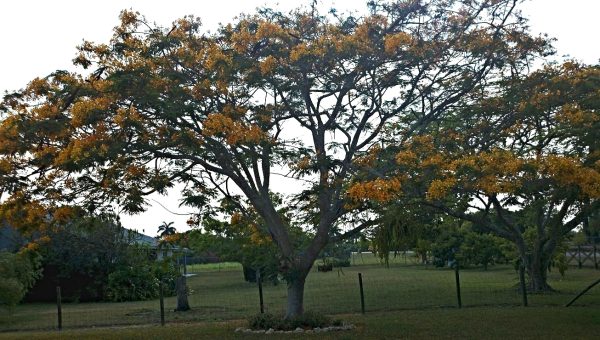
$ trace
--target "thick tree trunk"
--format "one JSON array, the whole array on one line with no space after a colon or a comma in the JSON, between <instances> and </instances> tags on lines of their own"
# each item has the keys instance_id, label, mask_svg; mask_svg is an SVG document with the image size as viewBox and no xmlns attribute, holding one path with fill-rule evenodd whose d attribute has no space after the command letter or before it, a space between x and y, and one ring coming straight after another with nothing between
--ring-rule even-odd
<instances>
[{"instance_id":1,"label":"thick tree trunk","mask_svg":"<svg viewBox=\"0 0 600 340\"><path fill-rule=\"evenodd\" d=\"M186 311L190 309L188 301L188 291L186 281L186 277L182 275L182 276L178 277L176 281L177 304L175 311Z\"/></svg>"},{"instance_id":2,"label":"thick tree trunk","mask_svg":"<svg viewBox=\"0 0 600 340\"><path fill-rule=\"evenodd\" d=\"M296 277L288 283L287 296L287 304L286 319L290 319L303 314L304 310L303 300L304 288L307 273L300 276L301 277Z\"/></svg>"},{"instance_id":3,"label":"thick tree trunk","mask_svg":"<svg viewBox=\"0 0 600 340\"><path fill-rule=\"evenodd\" d=\"M547 282L547 271L551 254L545 254L545 248L542 246L537 246L530 252L527 248L524 241L520 240L522 242L517 242L517 246L521 260L525 267L528 277L528 290L532 292L545 292L553 290Z\"/></svg>"},{"instance_id":4,"label":"thick tree trunk","mask_svg":"<svg viewBox=\"0 0 600 340\"><path fill-rule=\"evenodd\" d=\"M547 280L547 263L539 258L541 254L532 254L533 259L530 263L526 268L528 273L529 279L529 290L532 292L545 292L553 289L548 285Z\"/></svg>"}]
</instances>

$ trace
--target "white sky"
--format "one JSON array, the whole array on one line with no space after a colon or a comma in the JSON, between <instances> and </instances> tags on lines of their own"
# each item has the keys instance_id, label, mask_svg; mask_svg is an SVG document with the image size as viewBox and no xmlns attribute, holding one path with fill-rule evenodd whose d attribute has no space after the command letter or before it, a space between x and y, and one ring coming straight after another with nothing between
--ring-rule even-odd
<instances>
[{"instance_id":1,"label":"white sky","mask_svg":"<svg viewBox=\"0 0 600 340\"><path fill-rule=\"evenodd\" d=\"M71 62L76 53L75 47L84 39L96 42L107 42L112 34L112 29L118 22L118 14L123 9L133 9L145 15L147 19L168 27L172 21L185 15L191 14L202 18L205 29L214 30L220 22L227 23L239 13L253 11L256 7L264 5L284 10L288 10L308 1L230 0L208 1L194 0L105 0L101 1L63 0L0 0L0 83L0 93L21 88L30 80L38 76L44 76L57 69L73 69ZM555 44L559 56L568 55L586 63L598 63L600 59L600 22L597 17L600 12L600 0L529 0L520 6L529 21L533 34L545 33L558 39ZM122 216L122 222L127 227L144 231L150 235L154 235L159 224L163 221L175 221L176 228L180 231L187 229L185 216L174 215L154 203L146 213L134 216ZM321 0L322 6L328 8L334 7L340 10L362 10L367 0ZM154 197L171 211L180 212L190 211L178 206L177 194L164 197Z\"/></svg>"}]
</instances>

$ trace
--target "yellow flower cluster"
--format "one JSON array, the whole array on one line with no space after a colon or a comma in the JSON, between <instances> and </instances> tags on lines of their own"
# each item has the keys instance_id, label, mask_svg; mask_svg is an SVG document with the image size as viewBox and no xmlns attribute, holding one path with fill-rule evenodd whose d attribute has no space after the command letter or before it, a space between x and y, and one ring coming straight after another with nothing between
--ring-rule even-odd
<instances>
[{"instance_id":1,"label":"yellow flower cluster","mask_svg":"<svg viewBox=\"0 0 600 340\"><path fill-rule=\"evenodd\" d=\"M0 175L7 174L11 172L13 168L12 164L7 158L4 158L0 159Z\"/></svg>"},{"instance_id":2,"label":"yellow flower cluster","mask_svg":"<svg viewBox=\"0 0 600 340\"><path fill-rule=\"evenodd\" d=\"M432 181L429 186L426 195L428 200L434 200L443 198L455 185L457 181L452 177L448 177L444 179L437 179Z\"/></svg>"},{"instance_id":3,"label":"yellow flower cluster","mask_svg":"<svg viewBox=\"0 0 600 340\"><path fill-rule=\"evenodd\" d=\"M99 111L103 111L107 110L110 106L112 102L110 98L104 97L94 98L80 100L73 104L71 108L71 115L72 113L71 124L75 127L80 127L86 124L92 115Z\"/></svg>"},{"instance_id":4,"label":"yellow flower cluster","mask_svg":"<svg viewBox=\"0 0 600 340\"><path fill-rule=\"evenodd\" d=\"M74 215L75 211L72 207L68 206L62 206L58 208L53 212L53 219L58 222L61 223L65 223L69 221Z\"/></svg>"},{"instance_id":5,"label":"yellow flower cluster","mask_svg":"<svg viewBox=\"0 0 600 340\"><path fill-rule=\"evenodd\" d=\"M304 170L308 169L311 165L311 160L309 157L305 156L306 157L302 157L295 165L294 168L298 169L299 170Z\"/></svg>"},{"instance_id":6,"label":"yellow flower cluster","mask_svg":"<svg viewBox=\"0 0 600 340\"><path fill-rule=\"evenodd\" d=\"M600 198L600 168L584 167L581 162L573 158L564 156L550 155L539 160L539 166L541 171L544 175L549 176L554 179L559 183L565 185L573 185L579 187L583 195L593 198Z\"/></svg>"},{"instance_id":7,"label":"yellow flower cluster","mask_svg":"<svg viewBox=\"0 0 600 340\"><path fill-rule=\"evenodd\" d=\"M600 114L583 110L575 105L566 105L558 112L556 117L559 122L564 123L575 126L579 126L592 127L592 125L600 120Z\"/></svg>"},{"instance_id":8,"label":"yellow flower cluster","mask_svg":"<svg viewBox=\"0 0 600 340\"><path fill-rule=\"evenodd\" d=\"M413 42L411 35L404 32L398 32L400 33L389 34L385 36L384 43L384 49L387 54L395 54L399 51L411 45Z\"/></svg>"},{"instance_id":9,"label":"yellow flower cluster","mask_svg":"<svg viewBox=\"0 0 600 340\"><path fill-rule=\"evenodd\" d=\"M278 63L277 59L274 57L270 55L265 58L260 64L260 70L263 75L267 75L272 73L275 69Z\"/></svg>"},{"instance_id":10,"label":"yellow flower cluster","mask_svg":"<svg viewBox=\"0 0 600 340\"><path fill-rule=\"evenodd\" d=\"M258 143L266 139L266 135L257 125L251 125L247 126L240 121L236 121L224 114L216 113L214 114L210 114L204 122L203 127L203 135L208 137L222 135L230 145L234 145L250 143Z\"/></svg>"},{"instance_id":11,"label":"yellow flower cluster","mask_svg":"<svg viewBox=\"0 0 600 340\"><path fill-rule=\"evenodd\" d=\"M230 224L234 225L239 223L241 222L243 218L242 214L235 212L237 213L232 214L231 218L230 219Z\"/></svg>"},{"instance_id":12,"label":"yellow flower cluster","mask_svg":"<svg viewBox=\"0 0 600 340\"><path fill-rule=\"evenodd\" d=\"M264 245L271 244L272 242L269 236L267 235L258 228L257 224L253 223L249 223L251 224L248 224L248 228L250 231L250 240L253 244L258 245Z\"/></svg>"},{"instance_id":13,"label":"yellow flower cluster","mask_svg":"<svg viewBox=\"0 0 600 340\"><path fill-rule=\"evenodd\" d=\"M379 178L369 181L357 183L350 186L347 191L347 195L352 199L356 201L367 200L371 200L381 202L387 202L391 200L400 192L401 186L401 180L398 178L390 178L388 179Z\"/></svg>"}]
</instances>

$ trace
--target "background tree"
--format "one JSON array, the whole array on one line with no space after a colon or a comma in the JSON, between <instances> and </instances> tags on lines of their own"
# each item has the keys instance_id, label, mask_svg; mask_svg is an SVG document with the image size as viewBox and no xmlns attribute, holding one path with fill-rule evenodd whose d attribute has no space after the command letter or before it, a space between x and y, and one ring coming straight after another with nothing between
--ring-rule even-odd
<instances>
[{"instance_id":1,"label":"background tree","mask_svg":"<svg viewBox=\"0 0 600 340\"><path fill-rule=\"evenodd\" d=\"M476 103L456 109L456 120L447 120L445 129L431 130L430 134L412 138L395 156L396 167L391 180L406 185L402 190L409 196L419 192L418 197L426 196L422 204L470 222L478 229L489 232L513 242L529 275L531 290L542 291L550 289L546 281L546 275L554 254L566 235L600 209L600 154L598 150L600 125L598 91L600 87L600 68L567 62L561 65L548 66L525 77L513 75L494 85L497 90L475 93ZM355 185L354 191L359 191L380 178Z\"/></svg>"},{"instance_id":2,"label":"background tree","mask_svg":"<svg viewBox=\"0 0 600 340\"><path fill-rule=\"evenodd\" d=\"M0 252L0 303L10 311L19 303L41 275L40 256L37 252L38 243L30 243L27 248L24 248L17 253L12 253L4 251Z\"/></svg>"},{"instance_id":3,"label":"background tree","mask_svg":"<svg viewBox=\"0 0 600 340\"><path fill-rule=\"evenodd\" d=\"M184 17L169 28L152 27L141 15L125 10L109 44L83 43L74 63L94 70L83 74L58 71L47 77L35 79L23 90L5 97L2 106L4 116L0 129L3 192L26 203L53 200L75 201L90 209L115 203L132 213L143 210L145 194L164 193L177 182L184 185L185 202L206 207L215 196L229 197L243 211L249 207L236 195L243 195L265 223L261 226L277 246L282 258L280 269L288 278L288 318L303 313L304 283L311 267L326 244L351 236L376 223L371 215L347 204L346 190L350 176L368 151L390 138L403 141L436 122L482 84L503 73L524 68L535 54L547 52L547 41L530 37L516 7L518 0L411 1L369 2L369 14L361 17L334 13L324 17L314 8L284 14L266 8L222 27L214 34L201 34L199 19ZM310 243L298 250L287 222L278 212L272 199L272 176L282 173L299 188L293 196L299 224L313 235ZM385 195L388 188L372 187L367 195Z\"/></svg>"},{"instance_id":4,"label":"background tree","mask_svg":"<svg viewBox=\"0 0 600 340\"><path fill-rule=\"evenodd\" d=\"M168 223L163 221L161 225L158 227L158 231L159 237L164 238L168 236L176 234L176 228L172 226L175 222L170 222Z\"/></svg>"}]
</instances>

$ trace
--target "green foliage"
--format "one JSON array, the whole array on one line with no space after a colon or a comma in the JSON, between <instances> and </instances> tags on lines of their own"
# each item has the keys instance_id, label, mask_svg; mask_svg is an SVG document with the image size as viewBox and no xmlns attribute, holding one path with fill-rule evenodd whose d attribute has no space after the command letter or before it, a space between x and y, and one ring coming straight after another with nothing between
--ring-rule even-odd
<instances>
[{"instance_id":1,"label":"green foliage","mask_svg":"<svg viewBox=\"0 0 600 340\"><path fill-rule=\"evenodd\" d=\"M332 268L337 267L349 267L351 264L350 257L351 259L352 250L357 248L356 244L349 242L341 242L339 243L331 244L324 248L321 254L321 258L324 265L331 265Z\"/></svg>"},{"instance_id":2,"label":"green foliage","mask_svg":"<svg viewBox=\"0 0 600 340\"><path fill-rule=\"evenodd\" d=\"M288 330L293 330L299 327L306 329L321 328L331 326L337 326L341 325L341 321L332 319L329 317L317 312L312 311L308 311L301 315L293 318L286 319L283 315L277 315L269 313L257 314L248 319L249 327L252 329L270 329L287 331Z\"/></svg>"},{"instance_id":3,"label":"green foliage","mask_svg":"<svg viewBox=\"0 0 600 340\"><path fill-rule=\"evenodd\" d=\"M459 252L463 262L476 266L481 265L487 270L488 266L497 263L505 263L508 261L507 254L503 251L508 242L489 234L482 234L474 232L467 232L465 234L463 242L460 246Z\"/></svg>"},{"instance_id":4,"label":"green foliage","mask_svg":"<svg viewBox=\"0 0 600 340\"><path fill-rule=\"evenodd\" d=\"M512 248L508 242L498 237L488 234L484 234L473 231L470 229L443 229L439 235L431 245L431 251L434 259L433 262L435 266L442 267L451 264L455 261L458 261L462 267L471 266L482 266L487 270L488 266L498 263L506 263L516 255L510 252Z\"/></svg>"},{"instance_id":5,"label":"green foliage","mask_svg":"<svg viewBox=\"0 0 600 340\"><path fill-rule=\"evenodd\" d=\"M63 297L67 300L103 300L109 274L116 270L120 263L129 256L128 249L135 240L135 235L122 227L117 216L110 214L102 214L93 216L74 216L65 224L52 228L48 233L49 241L40 248L43 258L43 267L50 269L46 273L56 273L56 277L45 277L44 280L54 281L52 285L63 283ZM78 285L74 284L73 280L83 283ZM41 295L53 294L48 292Z\"/></svg>"},{"instance_id":6,"label":"green foliage","mask_svg":"<svg viewBox=\"0 0 600 340\"><path fill-rule=\"evenodd\" d=\"M260 268L263 280L276 280L279 272L278 252L276 246L271 243L254 243L252 240L252 230L238 227L230 227L229 223L215 220L210 218L205 220L205 232L198 230L192 231L189 235L189 243L190 249L199 254L207 253L215 255L222 261L237 262L241 263L245 269L245 279L251 282L255 282L255 271Z\"/></svg>"},{"instance_id":7,"label":"green foliage","mask_svg":"<svg viewBox=\"0 0 600 340\"><path fill-rule=\"evenodd\" d=\"M25 249L18 253L0 252L0 305L4 305L10 310L20 302L27 292L41 275L39 255L33 250Z\"/></svg>"},{"instance_id":8,"label":"green foliage","mask_svg":"<svg viewBox=\"0 0 600 340\"><path fill-rule=\"evenodd\" d=\"M133 246L127 251L127 255L108 276L106 288L106 296L107 300L119 302L124 301L136 301L153 299L159 297L159 286L161 279L163 283L163 293L167 296L175 295L175 280L179 276L179 272L172 260L156 261L150 249L146 249L143 247Z\"/></svg>"},{"instance_id":9,"label":"green foliage","mask_svg":"<svg viewBox=\"0 0 600 340\"><path fill-rule=\"evenodd\" d=\"M465 264L460 255L460 248L464 240L464 234L456 230L443 230L432 245L433 264L439 267L442 267L459 259L461 266L464 266Z\"/></svg>"},{"instance_id":10,"label":"green foliage","mask_svg":"<svg viewBox=\"0 0 600 340\"><path fill-rule=\"evenodd\" d=\"M416 255L420 258L423 263L426 263L428 260L428 255L432 250L432 241L431 241L427 239L423 239L419 238L416 242L414 250Z\"/></svg>"},{"instance_id":11,"label":"green foliage","mask_svg":"<svg viewBox=\"0 0 600 340\"><path fill-rule=\"evenodd\" d=\"M350 259L349 258L345 259L336 258L332 258L330 263L331 263L334 268L339 267L350 267L351 263Z\"/></svg>"},{"instance_id":12,"label":"green foliage","mask_svg":"<svg viewBox=\"0 0 600 340\"><path fill-rule=\"evenodd\" d=\"M174 235L176 232L176 228L172 226L175 223L173 222L166 223L164 220L161 225L159 225L158 229L158 233L161 238L164 238L165 236Z\"/></svg>"},{"instance_id":13,"label":"green foliage","mask_svg":"<svg viewBox=\"0 0 600 340\"><path fill-rule=\"evenodd\" d=\"M108 214L72 217L69 222L54 228L48 233L49 241L40 248L43 258L42 265L48 269L47 273L56 273L56 277L44 277L44 280L54 281L50 286L60 284L63 289L63 297L66 301L71 300L77 301L94 300L121 301L147 300L158 296L158 279L163 279L166 295L172 295L174 291L174 278L179 274L172 259L157 262L156 250L136 243L139 235L122 227L116 215ZM48 295L53 296L53 292L39 291L35 296L41 300L48 300Z\"/></svg>"}]
</instances>

